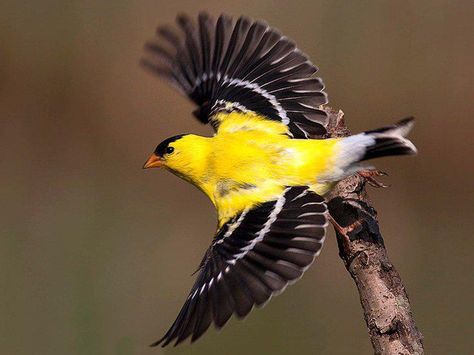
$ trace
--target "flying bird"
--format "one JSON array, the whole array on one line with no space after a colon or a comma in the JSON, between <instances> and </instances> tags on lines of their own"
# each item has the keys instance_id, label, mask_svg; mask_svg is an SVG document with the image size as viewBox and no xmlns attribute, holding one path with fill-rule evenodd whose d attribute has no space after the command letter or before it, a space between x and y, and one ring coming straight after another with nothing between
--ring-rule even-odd
<instances>
[{"instance_id":1,"label":"flying bird","mask_svg":"<svg viewBox=\"0 0 474 355\"><path fill-rule=\"evenodd\" d=\"M324 196L339 180L366 169L360 162L382 156L415 154L416 147L405 138L414 123L410 118L393 125L343 138L329 138L327 132L328 117L323 107L328 101L322 80L314 75L318 69L296 46L294 42L264 22L242 17L235 20L223 14L215 20L206 13L200 13L196 21L184 15L177 16L177 28L158 27L155 39L145 45L146 53L141 62L144 67L166 79L198 106L194 114L199 121L211 125L216 132L212 137L184 134L174 136L159 143L143 168L162 167L194 185L208 196L217 210L218 224L215 235L199 266L197 278L177 318L165 335L151 346L166 345L174 341L175 345L190 337L194 342L213 324L220 329L233 314L242 319L256 306L262 306L274 295L281 293L288 285L298 280L321 251L329 218Z\"/></svg>"}]
</instances>

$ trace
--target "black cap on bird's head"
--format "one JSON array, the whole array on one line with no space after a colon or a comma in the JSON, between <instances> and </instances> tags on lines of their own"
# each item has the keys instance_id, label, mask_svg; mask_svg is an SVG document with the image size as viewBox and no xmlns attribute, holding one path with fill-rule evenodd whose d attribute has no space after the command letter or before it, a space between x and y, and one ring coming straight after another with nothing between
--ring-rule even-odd
<instances>
[{"instance_id":1,"label":"black cap on bird's head","mask_svg":"<svg viewBox=\"0 0 474 355\"><path fill-rule=\"evenodd\" d=\"M170 147L170 143L174 142L182 138L185 134L181 134L166 139L159 144L156 148L154 152L154 154L158 156L158 157L162 157L167 153L171 153L171 149L167 149L173 147Z\"/></svg>"},{"instance_id":2,"label":"black cap on bird's head","mask_svg":"<svg viewBox=\"0 0 474 355\"><path fill-rule=\"evenodd\" d=\"M165 154L171 154L174 152L174 148L170 144L180 139L187 134L181 134L166 139L159 144L156 148L154 152L146 162L143 167L143 169L151 168L156 167L161 167L163 164Z\"/></svg>"}]
</instances>

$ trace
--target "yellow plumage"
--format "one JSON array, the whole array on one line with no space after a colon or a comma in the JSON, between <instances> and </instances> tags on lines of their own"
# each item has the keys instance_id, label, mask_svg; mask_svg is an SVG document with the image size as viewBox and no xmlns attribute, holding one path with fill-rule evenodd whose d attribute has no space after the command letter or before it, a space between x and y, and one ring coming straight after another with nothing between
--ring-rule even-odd
<instances>
[{"instance_id":1,"label":"yellow plumage","mask_svg":"<svg viewBox=\"0 0 474 355\"><path fill-rule=\"evenodd\" d=\"M193 135L186 135L172 144L176 151L166 158L166 167L195 185L209 197L218 211L219 228L229 219L245 209L260 203L272 200L279 196L286 186L308 186L319 195L325 193L331 184L327 182L319 182L318 177L326 174L333 168L339 139L314 140L292 139L287 135L288 127L277 121L270 121L258 115L234 112L234 113L218 115L220 125L216 135L210 138Z\"/></svg>"}]
</instances>

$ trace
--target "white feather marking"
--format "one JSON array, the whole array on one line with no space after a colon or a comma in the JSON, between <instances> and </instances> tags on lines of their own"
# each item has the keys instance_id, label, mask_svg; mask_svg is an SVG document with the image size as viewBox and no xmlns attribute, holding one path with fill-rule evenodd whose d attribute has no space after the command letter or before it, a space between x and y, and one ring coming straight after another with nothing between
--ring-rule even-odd
<instances>
[{"instance_id":1,"label":"white feather marking","mask_svg":"<svg viewBox=\"0 0 474 355\"><path fill-rule=\"evenodd\" d=\"M282 120L282 124L288 125L290 122L286 112L276 98L276 97L265 90L256 83L251 82L246 80L236 79L229 79L226 75L224 78L224 83L228 83L231 85L233 85L247 88L259 94L268 100L277 111L279 116Z\"/></svg>"},{"instance_id":2,"label":"white feather marking","mask_svg":"<svg viewBox=\"0 0 474 355\"><path fill-rule=\"evenodd\" d=\"M289 248L284 250L287 252L292 252L298 254L302 254L312 256L313 254L312 252L304 250L297 248Z\"/></svg>"},{"instance_id":3,"label":"white feather marking","mask_svg":"<svg viewBox=\"0 0 474 355\"><path fill-rule=\"evenodd\" d=\"M248 109L243 105L237 102L231 102L224 100L215 100L217 101L213 104L212 109L214 109L220 105L222 105L223 106L225 110L232 111L234 108L239 110L245 113L252 112L252 111Z\"/></svg>"},{"instance_id":4,"label":"white feather marking","mask_svg":"<svg viewBox=\"0 0 474 355\"><path fill-rule=\"evenodd\" d=\"M295 237L290 239L293 241L298 241L309 242L313 242L320 243L320 241L314 238L308 237Z\"/></svg>"},{"instance_id":5,"label":"white feather marking","mask_svg":"<svg viewBox=\"0 0 474 355\"><path fill-rule=\"evenodd\" d=\"M300 207L304 207L312 205L319 205L322 203L320 202L309 202L304 204Z\"/></svg>"},{"instance_id":6,"label":"white feather marking","mask_svg":"<svg viewBox=\"0 0 474 355\"><path fill-rule=\"evenodd\" d=\"M309 79L306 77L303 78L299 78L286 80L288 81L286 82L291 82L289 83L294 82L292 83L296 82L299 82L304 81Z\"/></svg>"},{"instance_id":7,"label":"white feather marking","mask_svg":"<svg viewBox=\"0 0 474 355\"><path fill-rule=\"evenodd\" d=\"M333 167L326 172L318 177L318 181L322 183L336 181L340 180L345 177L353 174L362 169L356 164L365 154L367 148L375 143L375 139L373 136L362 133L351 136L342 139L338 142Z\"/></svg>"},{"instance_id":8,"label":"white feather marking","mask_svg":"<svg viewBox=\"0 0 474 355\"><path fill-rule=\"evenodd\" d=\"M241 249L242 251L241 253L234 255L234 259L231 261L235 261L243 257L247 254L249 250L252 250L257 243L263 240L264 236L268 233L270 229L272 224L276 221L278 215L281 211L286 201L285 195L289 188L287 188L283 193L277 200L273 209L263 227L257 234L257 236L252 240L250 244Z\"/></svg>"},{"instance_id":9,"label":"white feather marking","mask_svg":"<svg viewBox=\"0 0 474 355\"><path fill-rule=\"evenodd\" d=\"M293 229L305 229L309 228L322 227L321 225L313 224L302 224L297 226Z\"/></svg>"},{"instance_id":10,"label":"white feather marking","mask_svg":"<svg viewBox=\"0 0 474 355\"><path fill-rule=\"evenodd\" d=\"M286 68L285 68L281 70L280 69L280 73L284 73L289 71L301 65L302 64L296 64L290 67Z\"/></svg>"},{"instance_id":11,"label":"white feather marking","mask_svg":"<svg viewBox=\"0 0 474 355\"><path fill-rule=\"evenodd\" d=\"M298 195L290 201L292 202L304 196L308 193L309 190L307 189L305 189L302 193Z\"/></svg>"},{"instance_id":12,"label":"white feather marking","mask_svg":"<svg viewBox=\"0 0 474 355\"><path fill-rule=\"evenodd\" d=\"M306 213L300 214L300 215L296 217L299 218L311 216L322 215L325 213L312 212L308 212Z\"/></svg>"},{"instance_id":13,"label":"white feather marking","mask_svg":"<svg viewBox=\"0 0 474 355\"><path fill-rule=\"evenodd\" d=\"M317 109L317 107L303 103L302 102L298 102L298 104L304 107L312 109Z\"/></svg>"},{"instance_id":14,"label":"white feather marking","mask_svg":"<svg viewBox=\"0 0 474 355\"><path fill-rule=\"evenodd\" d=\"M301 90L295 89L294 88L293 93L319 93L322 91L314 90Z\"/></svg>"},{"instance_id":15,"label":"white feather marking","mask_svg":"<svg viewBox=\"0 0 474 355\"><path fill-rule=\"evenodd\" d=\"M226 238L230 237L235 230L239 227L248 211L248 209L247 209L242 212L237 221L231 224L226 232L222 238L215 242L215 244L218 244L223 243Z\"/></svg>"},{"instance_id":16,"label":"white feather marking","mask_svg":"<svg viewBox=\"0 0 474 355\"><path fill-rule=\"evenodd\" d=\"M337 158L338 164L344 165L348 165L359 160L363 157L365 153L367 148L375 143L375 139L373 136L363 133L355 135L342 139L340 142L340 150Z\"/></svg>"}]
</instances>

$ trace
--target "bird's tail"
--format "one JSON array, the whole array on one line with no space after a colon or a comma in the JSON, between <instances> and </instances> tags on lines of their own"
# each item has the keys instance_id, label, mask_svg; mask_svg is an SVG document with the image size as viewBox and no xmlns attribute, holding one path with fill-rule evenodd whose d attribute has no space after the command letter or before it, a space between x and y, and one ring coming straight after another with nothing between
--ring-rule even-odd
<instances>
[{"instance_id":1,"label":"bird's tail","mask_svg":"<svg viewBox=\"0 0 474 355\"><path fill-rule=\"evenodd\" d=\"M414 119L411 117L400 121L394 125L388 126L374 130L368 131L353 137L361 136L370 138L366 145L364 153L359 160L360 161L371 159L384 156L399 155L412 155L417 153L417 149L411 141L405 138L413 127Z\"/></svg>"},{"instance_id":2,"label":"bird's tail","mask_svg":"<svg viewBox=\"0 0 474 355\"><path fill-rule=\"evenodd\" d=\"M405 138L413 126L414 118L406 118L393 125L373 130L368 131L341 139L339 147L339 151L336 160L336 164L343 172L338 178L350 175L355 172L362 169L358 162L384 156L399 155L412 155L417 153L417 149L412 142Z\"/></svg>"}]
</instances>

